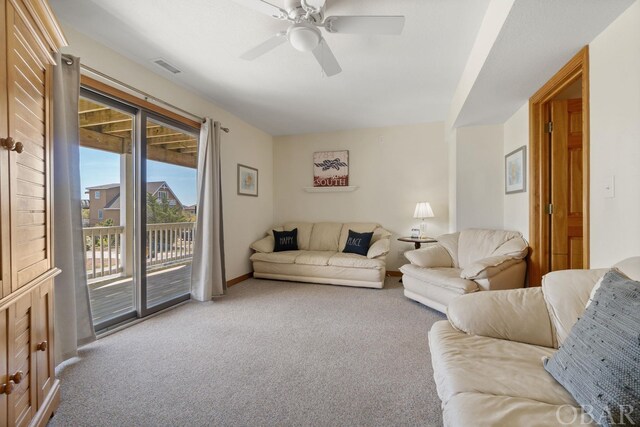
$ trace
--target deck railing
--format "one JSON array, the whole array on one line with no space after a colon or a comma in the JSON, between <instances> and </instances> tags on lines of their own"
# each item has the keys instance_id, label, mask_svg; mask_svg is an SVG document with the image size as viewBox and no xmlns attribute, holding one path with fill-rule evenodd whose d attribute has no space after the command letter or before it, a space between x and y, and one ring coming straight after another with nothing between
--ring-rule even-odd
<instances>
[{"instance_id":1,"label":"deck railing","mask_svg":"<svg viewBox=\"0 0 640 427\"><path fill-rule=\"evenodd\" d=\"M124 271L124 265L127 261L123 256L122 244L125 230L124 226L107 226L105 227L91 227L83 228L83 234L85 246L87 278L92 279L118 274ZM146 262L148 266L165 264L190 259L193 254L193 246L195 223L189 222L147 225Z\"/></svg>"}]
</instances>

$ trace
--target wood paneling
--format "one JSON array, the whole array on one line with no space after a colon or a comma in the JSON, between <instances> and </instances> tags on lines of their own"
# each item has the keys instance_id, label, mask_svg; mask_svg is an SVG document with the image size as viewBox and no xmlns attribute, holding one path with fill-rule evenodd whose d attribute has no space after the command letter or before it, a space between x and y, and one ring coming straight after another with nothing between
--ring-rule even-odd
<instances>
[{"instance_id":1,"label":"wood paneling","mask_svg":"<svg viewBox=\"0 0 640 427\"><path fill-rule=\"evenodd\" d=\"M51 67L54 63L52 51L64 44L64 38L45 0L3 0L0 4L0 20L4 24L0 35L0 55L2 62L0 69L0 139L10 137L23 144L22 152L0 148L0 232L2 239L0 250L0 379L4 385L0 393L0 426L44 426L59 401L59 383L53 376L53 346L48 347L46 353L38 352L36 344L45 339L53 345L53 325L52 278L60 271L52 267L51 220L50 121Z\"/></svg>"},{"instance_id":2,"label":"wood paneling","mask_svg":"<svg viewBox=\"0 0 640 427\"><path fill-rule=\"evenodd\" d=\"M32 22L26 22L24 16L16 12L10 5L7 9L7 27L8 31L7 44L8 94L9 134L25 145L22 154L14 151L9 154L11 215L11 250L14 255L12 259L12 290L13 292L50 268L49 235L46 231L50 226L49 220L50 214L47 209L49 196L48 175L46 164L50 135L48 127L49 72L48 56L39 49L36 38L30 30L33 26ZM45 234L33 233L33 227L41 231L44 226ZM12 236L29 236L30 238L14 238Z\"/></svg>"},{"instance_id":3,"label":"wood paneling","mask_svg":"<svg viewBox=\"0 0 640 427\"><path fill-rule=\"evenodd\" d=\"M33 304L32 293L26 293L8 308L8 334L7 339L8 369L9 378L16 375L21 371L22 377L13 390L8 399L8 425L27 425L34 416L37 406L36 400L35 367L35 361L30 350L34 332L33 327L34 322L32 306Z\"/></svg>"}]
</instances>

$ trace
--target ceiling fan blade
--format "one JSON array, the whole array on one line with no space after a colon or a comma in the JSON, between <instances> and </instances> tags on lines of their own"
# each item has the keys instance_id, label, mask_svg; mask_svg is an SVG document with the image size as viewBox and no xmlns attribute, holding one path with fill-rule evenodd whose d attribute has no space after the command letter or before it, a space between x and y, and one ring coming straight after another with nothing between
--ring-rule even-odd
<instances>
[{"instance_id":1,"label":"ceiling fan blade","mask_svg":"<svg viewBox=\"0 0 640 427\"><path fill-rule=\"evenodd\" d=\"M404 26L405 20L405 16L332 16L325 19L324 25L327 31L331 33L359 34L372 35L378 34L387 35L396 35L401 34Z\"/></svg>"},{"instance_id":2,"label":"ceiling fan blade","mask_svg":"<svg viewBox=\"0 0 640 427\"><path fill-rule=\"evenodd\" d=\"M333 53L326 42L323 38L315 49L313 50L313 54L318 62L322 68L327 77L330 77L337 74L341 72L342 70L338 62Z\"/></svg>"},{"instance_id":3,"label":"ceiling fan blade","mask_svg":"<svg viewBox=\"0 0 640 427\"><path fill-rule=\"evenodd\" d=\"M244 53L240 58L247 60L253 60L277 47L287 41L286 32L280 32L275 35L264 42L253 48Z\"/></svg>"},{"instance_id":4,"label":"ceiling fan blade","mask_svg":"<svg viewBox=\"0 0 640 427\"><path fill-rule=\"evenodd\" d=\"M272 4L262 0L233 0L237 3L254 10L268 15L273 17L277 19L287 19L288 15L285 10Z\"/></svg>"}]
</instances>

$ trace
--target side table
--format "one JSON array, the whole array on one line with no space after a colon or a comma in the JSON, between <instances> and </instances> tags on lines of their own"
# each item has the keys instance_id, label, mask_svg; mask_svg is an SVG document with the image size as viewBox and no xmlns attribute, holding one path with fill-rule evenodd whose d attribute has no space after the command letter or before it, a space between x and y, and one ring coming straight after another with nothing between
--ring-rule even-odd
<instances>
[{"instance_id":1,"label":"side table","mask_svg":"<svg viewBox=\"0 0 640 427\"><path fill-rule=\"evenodd\" d=\"M428 243L435 243L438 241L435 239L430 237L420 238L405 237L401 237L396 240L403 242L407 242L414 243L415 249L419 249L421 248L421 244Z\"/></svg>"}]
</instances>

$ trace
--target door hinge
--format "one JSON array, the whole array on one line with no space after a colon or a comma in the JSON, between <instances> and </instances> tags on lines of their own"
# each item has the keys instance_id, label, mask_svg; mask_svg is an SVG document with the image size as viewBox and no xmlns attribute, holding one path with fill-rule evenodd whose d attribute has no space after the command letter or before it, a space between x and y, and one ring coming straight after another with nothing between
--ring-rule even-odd
<instances>
[{"instance_id":1,"label":"door hinge","mask_svg":"<svg viewBox=\"0 0 640 427\"><path fill-rule=\"evenodd\" d=\"M548 204L546 207L546 213L549 215L553 214L554 209L553 204Z\"/></svg>"},{"instance_id":2,"label":"door hinge","mask_svg":"<svg viewBox=\"0 0 640 427\"><path fill-rule=\"evenodd\" d=\"M553 123L554 122L550 121L546 123L546 132L548 133L552 133L553 131Z\"/></svg>"}]
</instances>

